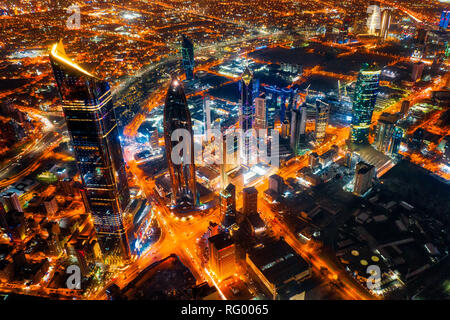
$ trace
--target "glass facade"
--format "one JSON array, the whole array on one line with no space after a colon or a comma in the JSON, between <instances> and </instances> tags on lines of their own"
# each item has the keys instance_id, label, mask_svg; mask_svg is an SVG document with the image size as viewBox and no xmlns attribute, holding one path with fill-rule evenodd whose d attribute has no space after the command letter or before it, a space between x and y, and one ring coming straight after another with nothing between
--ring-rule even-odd
<instances>
[{"instance_id":1,"label":"glass facade","mask_svg":"<svg viewBox=\"0 0 450 320\"><path fill-rule=\"evenodd\" d=\"M379 80L381 71L374 66L370 66L366 64L360 71L358 77L355 90L352 113L351 136L352 142L359 144L368 144L368 140L370 127L373 113L379 88Z\"/></svg>"},{"instance_id":2,"label":"glass facade","mask_svg":"<svg viewBox=\"0 0 450 320\"><path fill-rule=\"evenodd\" d=\"M60 43L53 48L50 58L61 100L63 105L63 109L77 164L86 195L88 208L92 215L94 224L101 249L104 254L126 258L130 257L130 251L127 237L123 223L122 214L130 201L130 197L122 152L109 84L98 79L73 63L65 54L63 45Z\"/></svg>"},{"instance_id":3,"label":"glass facade","mask_svg":"<svg viewBox=\"0 0 450 320\"><path fill-rule=\"evenodd\" d=\"M192 42L190 39L183 35L182 38L182 58L183 68L185 72L186 76L186 80L192 80L194 77L194 47Z\"/></svg>"},{"instance_id":4,"label":"glass facade","mask_svg":"<svg viewBox=\"0 0 450 320\"><path fill-rule=\"evenodd\" d=\"M169 170L172 186L172 204L181 209L187 209L197 205L196 182L195 175L193 131L192 130L191 116L189 111L183 86L180 80L173 77L166 96L164 111L164 132L165 144ZM188 154L181 154L182 160L181 164L176 164L172 158L172 149L180 142L171 140L172 134L176 129L186 129L190 134L189 149ZM187 159L190 161L185 161Z\"/></svg>"}]
</instances>

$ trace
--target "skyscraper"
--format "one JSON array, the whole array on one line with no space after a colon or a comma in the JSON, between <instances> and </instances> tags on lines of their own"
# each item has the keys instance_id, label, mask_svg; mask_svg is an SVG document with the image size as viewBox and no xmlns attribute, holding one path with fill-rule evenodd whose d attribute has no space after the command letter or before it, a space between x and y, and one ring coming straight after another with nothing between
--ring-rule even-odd
<instances>
[{"instance_id":1,"label":"skyscraper","mask_svg":"<svg viewBox=\"0 0 450 320\"><path fill-rule=\"evenodd\" d=\"M221 218L223 219L223 223L222 223L225 228L229 227L236 222L236 189L234 185L230 183L227 187L220 192L220 210Z\"/></svg>"},{"instance_id":2,"label":"skyscraper","mask_svg":"<svg viewBox=\"0 0 450 320\"><path fill-rule=\"evenodd\" d=\"M253 75L247 66L242 75L241 80L241 93L240 106L239 123L240 127L243 131L244 135L244 141L241 154L242 158L244 164L249 164L252 155L250 139L251 139L250 135L250 131L253 127L253 118L254 114L253 97L254 90L253 85Z\"/></svg>"},{"instance_id":3,"label":"skyscraper","mask_svg":"<svg viewBox=\"0 0 450 320\"><path fill-rule=\"evenodd\" d=\"M391 22L391 13L390 9L385 9L382 13L381 22L380 37L382 40L386 40L389 30Z\"/></svg>"},{"instance_id":4,"label":"skyscraper","mask_svg":"<svg viewBox=\"0 0 450 320\"><path fill-rule=\"evenodd\" d=\"M169 170L172 186L172 204L181 209L186 209L197 204L194 156L194 145L191 118L182 84L176 77L173 77L167 92L165 103L163 120L165 145ZM177 160L172 158L172 150L179 142L171 140L172 134L176 129L185 129L190 135L190 139L187 143L189 150L184 150L185 154L181 154L181 163L177 164Z\"/></svg>"},{"instance_id":5,"label":"skyscraper","mask_svg":"<svg viewBox=\"0 0 450 320\"><path fill-rule=\"evenodd\" d=\"M351 137L352 142L359 144L368 144L369 131L373 113L379 88L379 80L381 71L376 67L365 64L359 73L354 94L352 114Z\"/></svg>"},{"instance_id":6,"label":"skyscraper","mask_svg":"<svg viewBox=\"0 0 450 320\"><path fill-rule=\"evenodd\" d=\"M304 143L306 140L305 136L306 124L307 112L307 108L304 103L299 109L293 109L291 113L291 124L290 141L290 145L295 155L299 155L298 154L301 148L301 143Z\"/></svg>"},{"instance_id":7,"label":"skyscraper","mask_svg":"<svg viewBox=\"0 0 450 320\"><path fill-rule=\"evenodd\" d=\"M267 130L267 118L266 101L264 97L258 97L254 99L255 103L255 121L254 128L258 133L258 130Z\"/></svg>"},{"instance_id":8,"label":"skyscraper","mask_svg":"<svg viewBox=\"0 0 450 320\"><path fill-rule=\"evenodd\" d=\"M236 247L231 237L228 233L220 233L210 238L209 237L208 241L210 256L210 265L212 270L219 280L222 280L234 274L236 267Z\"/></svg>"},{"instance_id":9,"label":"skyscraper","mask_svg":"<svg viewBox=\"0 0 450 320\"><path fill-rule=\"evenodd\" d=\"M244 215L248 215L253 213L257 213L257 202L258 192L255 187L249 187L243 189L243 210L242 210Z\"/></svg>"},{"instance_id":10,"label":"skyscraper","mask_svg":"<svg viewBox=\"0 0 450 320\"><path fill-rule=\"evenodd\" d=\"M209 96L205 96L203 100L204 124L204 131L205 135L207 134L208 130L211 130L211 111L210 104L211 106L211 101Z\"/></svg>"},{"instance_id":11,"label":"skyscraper","mask_svg":"<svg viewBox=\"0 0 450 320\"><path fill-rule=\"evenodd\" d=\"M443 10L443 12L441 14L441 18L439 23L439 27L444 30L448 29L450 20L450 10Z\"/></svg>"},{"instance_id":12,"label":"skyscraper","mask_svg":"<svg viewBox=\"0 0 450 320\"><path fill-rule=\"evenodd\" d=\"M191 40L184 35L182 35L182 60L183 68L185 72L186 76L186 80L192 80L194 77L194 46Z\"/></svg>"},{"instance_id":13,"label":"skyscraper","mask_svg":"<svg viewBox=\"0 0 450 320\"><path fill-rule=\"evenodd\" d=\"M375 168L374 166L361 161L356 166L355 172L354 193L360 195L362 195L368 191L372 186L372 181L375 176Z\"/></svg>"},{"instance_id":14,"label":"skyscraper","mask_svg":"<svg viewBox=\"0 0 450 320\"><path fill-rule=\"evenodd\" d=\"M395 124L399 117L395 114L383 113L380 117L377 124L375 134L375 146L377 150L384 153L388 152L391 140L394 130Z\"/></svg>"},{"instance_id":15,"label":"skyscraper","mask_svg":"<svg viewBox=\"0 0 450 320\"><path fill-rule=\"evenodd\" d=\"M81 178L86 195L88 208L92 214L100 246L104 254L127 258L131 255L127 236L123 223L122 215L130 201L130 197L125 169L125 165L122 154L110 88L108 83L97 78L73 62L66 56L62 42L53 46L50 57L61 100L66 121Z\"/></svg>"},{"instance_id":16,"label":"skyscraper","mask_svg":"<svg viewBox=\"0 0 450 320\"><path fill-rule=\"evenodd\" d=\"M315 129L315 136L316 142L320 144L321 143L325 140L326 130L328 124L329 114L329 105L326 103L320 100L316 100L316 108Z\"/></svg>"},{"instance_id":17,"label":"skyscraper","mask_svg":"<svg viewBox=\"0 0 450 320\"><path fill-rule=\"evenodd\" d=\"M398 154L402 140L404 135L404 131L403 129L399 127L395 127L391 138L391 143L390 143L388 152L393 155Z\"/></svg>"}]
</instances>

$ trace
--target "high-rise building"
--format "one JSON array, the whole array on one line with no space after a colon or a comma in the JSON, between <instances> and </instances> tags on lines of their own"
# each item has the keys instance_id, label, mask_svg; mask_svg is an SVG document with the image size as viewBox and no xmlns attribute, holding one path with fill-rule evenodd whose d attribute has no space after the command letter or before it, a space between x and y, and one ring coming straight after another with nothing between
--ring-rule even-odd
<instances>
[{"instance_id":1,"label":"high-rise building","mask_svg":"<svg viewBox=\"0 0 450 320\"><path fill-rule=\"evenodd\" d=\"M411 79L415 82L421 79L425 65L424 63L420 62L416 63L414 63L412 67Z\"/></svg>"},{"instance_id":2,"label":"high-rise building","mask_svg":"<svg viewBox=\"0 0 450 320\"><path fill-rule=\"evenodd\" d=\"M243 141L243 146L241 146L241 152L242 162L245 164L249 164L252 156L251 143L251 131L250 131L253 127L253 118L254 114L253 95L254 91L253 84L253 75L247 66L242 75L240 84L241 90L240 106L239 121L239 125L242 130L244 135Z\"/></svg>"},{"instance_id":3,"label":"high-rise building","mask_svg":"<svg viewBox=\"0 0 450 320\"><path fill-rule=\"evenodd\" d=\"M194 46L192 42L189 38L184 35L182 35L182 60L183 68L185 72L186 76L186 80L192 80L194 77Z\"/></svg>"},{"instance_id":4,"label":"high-rise building","mask_svg":"<svg viewBox=\"0 0 450 320\"><path fill-rule=\"evenodd\" d=\"M381 23L380 33L380 37L382 40L386 40L387 38L391 22L391 13L390 9L386 9L382 12Z\"/></svg>"},{"instance_id":5,"label":"high-rise building","mask_svg":"<svg viewBox=\"0 0 450 320\"><path fill-rule=\"evenodd\" d=\"M373 178L375 177L375 168L374 166L361 161L356 166L355 172L354 193L358 195L362 195L366 193L372 186L373 182Z\"/></svg>"},{"instance_id":6,"label":"high-rise building","mask_svg":"<svg viewBox=\"0 0 450 320\"><path fill-rule=\"evenodd\" d=\"M304 104L298 108L300 109L293 109L291 112L290 145L295 155L299 155L298 154L301 148L302 143L306 142L306 138L305 134L306 130L307 109L306 104Z\"/></svg>"},{"instance_id":7,"label":"high-rise building","mask_svg":"<svg viewBox=\"0 0 450 320\"><path fill-rule=\"evenodd\" d=\"M17 210L15 211L23 212L23 209L20 203L19 197L18 197L16 193L12 192L9 192L2 197L2 201L4 205L6 212L8 212L12 210Z\"/></svg>"},{"instance_id":8,"label":"high-rise building","mask_svg":"<svg viewBox=\"0 0 450 320\"><path fill-rule=\"evenodd\" d=\"M390 145L391 140L394 130L396 121L398 120L397 114L383 113L380 117L377 124L375 134L375 146L377 150L384 153L388 152Z\"/></svg>"},{"instance_id":9,"label":"high-rise building","mask_svg":"<svg viewBox=\"0 0 450 320\"><path fill-rule=\"evenodd\" d=\"M242 210L244 215L247 215L258 212L257 206L258 192L255 187L248 187L243 189L243 208Z\"/></svg>"},{"instance_id":10,"label":"high-rise building","mask_svg":"<svg viewBox=\"0 0 450 320\"><path fill-rule=\"evenodd\" d=\"M399 152L401 143L404 135L404 131L403 129L399 127L395 127L392 134L391 141L390 143L388 152L393 155L398 153Z\"/></svg>"},{"instance_id":11,"label":"high-rise building","mask_svg":"<svg viewBox=\"0 0 450 320\"><path fill-rule=\"evenodd\" d=\"M269 189L271 190L277 194L282 194L284 190L284 181L282 177L276 174L274 174L269 177Z\"/></svg>"},{"instance_id":12,"label":"high-rise building","mask_svg":"<svg viewBox=\"0 0 450 320\"><path fill-rule=\"evenodd\" d=\"M309 154L308 161L308 165L312 171L313 170L319 165L319 155L315 152L313 152Z\"/></svg>"},{"instance_id":13,"label":"high-rise building","mask_svg":"<svg viewBox=\"0 0 450 320\"><path fill-rule=\"evenodd\" d=\"M359 73L354 94L352 114L351 137L352 142L359 144L368 144L369 131L373 113L379 88L379 80L381 71L376 67L365 64Z\"/></svg>"},{"instance_id":14,"label":"high-rise building","mask_svg":"<svg viewBox=\"0 0 450 320\"><path fill-rule=\"evenodd\" d=\"M320 100L316 100L316 108L315 129L315 136L316 142L320 144L321 143L325 140L326 130L328 124L329 116L329 111L330 109L328 104Z\"/></svg>"},{"instance_id":15,"label":"high-rise building","mask_svg":"<svg viewBox=\"0 0 450 320\"><path fill-rule=\"evenodd\" d=\"M236 247L231 237L228 233L220 233L208 239L210 257L210 265L211 269L220 281L234 275L236 268Z\"/></svg>"},{"instance_id":16,"label":"high-rise building","mask_svg":"<svg viewBox=\"0 0 450 320\"><path fill-rule=\"evenodd\" d=\"M204 124L204 134L206 135L209 129L210 131L211 129L211 100L209 96L205 96L203 100L203 104Z\"/></svg>"},{"instance_id":17,"label":"high-rise building","mask_svg":"<svg viewBox=\"0 0 450 320\"><path fill-rule=\"evenodd\" d=\"M166 152L172 187L172 204L181 209L185 209L195 206L197 201L194 155L194 146L191 116L188 107L182 83L175 77L173 77L167 92L165 103L163 125L164 123L164 135ZM179 142L171 140L172 134L176 129L184 129L188 131L190 135L190 140L187 144L189 150L184 150L185 154L180 155L182 163L178 164L172 157L172 150Z\"/></svg>"},{"instance_id":18,"label":"high-rise building","mask_svg":"<svg viewBox=\"0 0 450 320\"><path fill-rule=\"evenodd\" d=\"M254 128L259 134L259 130L267 130L267 117L266 102L265 97L258 97L254 99L255 105L255 119Z\"/></svg>"},{"instance_id":19,"label":"high-rise building","mask_svg":"<svg viewBox=\"0 0 450 320\"><path fill-rule=\"evenodd\" d=\"M108 83L97 78L70 60L66 55L63 44L59 42L53 46L50 57L61 100L66 121L87 201L88 208L92 214L98 239L103 253L129 259L130 249L122 218L123 213L130 201L130 196L120 142L110 87Z\"/></svg>"},{"instance_id":20,"label":"high-rise building","mask_svg":"<svg viewBox=\"0 0 450 320\"><path fill-rule=\"evenodd\" d=\"M220 213L223 220L223 227L228 228L236 222L236 189L234 185L230 183L227 187L220 192Z\"/></svg>"}]
</instances>

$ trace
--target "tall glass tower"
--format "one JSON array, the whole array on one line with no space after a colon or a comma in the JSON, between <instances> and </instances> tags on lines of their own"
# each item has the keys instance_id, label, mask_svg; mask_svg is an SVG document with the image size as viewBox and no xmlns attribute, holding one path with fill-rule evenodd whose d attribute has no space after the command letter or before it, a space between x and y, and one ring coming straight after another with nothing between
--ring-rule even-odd
<instances>
[{"instance_id":1,"label":"tall glass tower","mask_svg":"<svg viewBox=\"0 0 450 320\"><path fill-rule=\"evenodd\" d=\"M104 255L129 258L130 252L128 240L124 226L122 214L129 203L130 197L122 152L109 84L100 80L70 60L66 55L63 44L59 42L53 46L50 56L51 63L59 92L67 125L81 178L86 194L88 209L91 212L100 246Z\"/></svg>"},{"instance_id":2,"label":"tall glass tower","mask_svg":"<svg viewBox=\"0 0 450 320\"><path fill-rule=\"evenodd\" d=\"M184 35L182 35L182 60L183 68L186 74L186 80L192 80L194 77L194 46L191 40Z\"/></svg>"},{"instance_id":3,"label":"tall glass tower","mask_svg":"<svg viewBox=\"0 0 450 320\"><path fill-rule=\"evenodd\" d=\"M197 204L194 156L194 139L192 127L191 118L182 84L176 77L173 77L170 84L166 97L164 111L164 118L163 120L165 145L168 163L168 167L171 179L172 187L172 204L178 208L183 210L191 208ZM185 129L190 135L190 141L188 142L190 150L186 150L187 154L181 154L181 163L179 164L172 157L172 150L179 142L171 140L172 134L176 129Z\"/></svg>"},{"instance_id":4,"label":"tall glass tower","mask_svg":"<svg viewBox=\"0 0 450 320\"><path fill-rule=\"evenodd\" d=\"M244 164L249 164L252 153L250 143L250 138L251 130L253 126L253 117L254 113L253 96L254 91L253 88L253 75L247 66L242 75L240 87L241 89L240 107L239 122L240 128L242 129L244 136L244 144L241 148L243 149L241 153Z\"/></svg>"},{"instance_id":5,"label":"tall glass tower","mask_svg":"<svg viewBox=\"0 0 450 320\"><path fill-rule=\"evenodd\" d=\"M352 115L351 134L351 141L358 144L367 144L368 142L369 131L373 113L379 88L379 80L381 71L376 66L365 64L360 71L357 79L353 103Z\"/></svg>"}]
</instances>

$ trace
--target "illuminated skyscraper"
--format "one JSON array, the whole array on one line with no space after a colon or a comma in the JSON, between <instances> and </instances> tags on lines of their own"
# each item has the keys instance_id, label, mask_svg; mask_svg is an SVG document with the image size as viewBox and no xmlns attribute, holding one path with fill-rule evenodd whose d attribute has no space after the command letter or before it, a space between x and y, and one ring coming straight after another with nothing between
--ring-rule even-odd
<instances>
[{"instance_id":1,"label":"illuminated skyscraper","mask_svg":"<svg viewBox=\"0 0 450 320\"><path fill-rule=\"evenodd\" d=\"M236 222L236 189L234 185L230 183L227 187L220 192L220 210L221 218L223 219L223 223L222 223L225 228L229 227Z\"/></svg>"},{"instance_id":2,"label":"illuminated skyscraper","mask_svg":"<svg viewBox=\"0 0 450 320\"><path fill-rule=\"evenodd\" d=\"M261 130L267 130L267 117L266 102L264 97L258 97L254 99L255 103L255 121L254 128L256 131Z\"/></svg>"},{"instance_id":3,"label":"illuminated skyscraper","mask_svg":"<svg viewBox=\"0 0 450 320\"><path fill-rule=\"evenodd\" d=\"M242 147L241 145L241 149L242 162L249 165L252 154L250 139L250 131L253 127L253 118L254 114L253 95L254 91L253 84L253 75L247 66L242 75L241 82L241 93L240 106L239 123L240 127L243 131L244 135L244 142Z\"/></svg>"},{"instance_id":4,"label":"illuminated skyscraper","mask_svg":"<svg viewBox=\"0 0 450 320\"><path fill-rule=\"evenodd\" d=\"M256 188L254 187L247 187L249 188L244 188L242 192L243 194L243 207L242 212L244 215L248 215L253 213L257 213L257 206L258 192Z\"/></svg>"},{"instance_id":5,"label":"illuminated skyscraper","mask_svg":"<svg viewBox=\"0 0 450 320\"><path fill-rule=\"evenodd\" d=\"M182 209L195 206L197 204L194 156L194 145L191 118L182 84L176 77L173 77L170 84L166 97L164 111L164 118L163 120L165 145L168 163L168 167L171 179L172 187L172 204ZM172 149L180 142L171 140L172 134L176 129L186 129L190 134L190 138L187 144L190 150L184 150L185 154L180 154L181 163L177 164L177 159L172 159Z\"/></svg>"},{"instance_id":6,"label":"illuminated skyscraper","mask_svg":"<svg viewBox=\"0 0 450 320\"><path fill-rule=\"evenodd\" d=\"M184 35L182 35L182 60L183 68L186 74L186 80L192 80L194 77L194 46L191 40Z\"/></svg>"},{"instance_id":7,"label":"illuminated skyscraper","mask_svg":"<svg viewBox=\"0 0 450 320\"><path fill-rule=\"evenodd\" d=\"M219 280L222 280L233 275L236 269L236 248L234 242L231 237L228 233L220 233L208 239L208 243L210 255L210 260L209 260L211 269Z\"/></svg>"},{"instance_id":8,"label":"illuminated skyscraper","mask_svg":"<svg viewBox=\"0 0 450 320\"><path fill-rule=\"evenodd\" d=\"M321 143L325 140L326 130L328 124L329 116L329 109L330 109L328 104L320 100L316 100L316 109L315 130L315 138L317 143Z\"/></svg>"},{"instance_id":9,"label":"illuminated skyscraper","mask_svg":"<svg viewBox=\"0 0 450 320\"><path fill-rule=\"evenodd\" d=\"M367 144L368 142L369 131L373 113L379 88L379 80L381 71L377 67L365 64L359 73L354 94L352 114L351 137L352 142L359 144Z\"/></svg>"},{"instance_id":10,"label":"illuminated skyscraper","mask_svg":"<svg viewBox=\"0 0 450 320\"><path fill-rule=\"evenodd\" d=\"M385 9L382 14L381 21L380 37L382 40L386 40L389 30L391 22L391 12L389 9Z\"/></svg>"},{"instance_id":11,"label":"illuminated skyscraper","mask_svg":"<svg viewBox=\"0 0 450 320\"><path fill-rule=\"evenodd\" d=\"M88 208L92 214L100 246L104 254L128 258L130 254L129 244L123 222L122 215L130 201L130 197L125 169L110 88L108 83L100 80L73 62L66 55L61 41L52 48L50 58L58 88L69 133L86 196Z\"/></svg>"},{"instance_id":12,"label":"illuminated skyscraper","mask_svg":"<svg viewBox=\"0 0 450 320\"><path fill-rule=\"evenodd\" d=\"M307 108L305 103L298 109L293 109L291 113L291 119L290 145L296 156L301 148L302 143L306 142L305 132L306 128Z\"/></svg>"},{"instance_id":13,"label":"illuminated skyscraper","mask_svg":"<svg viewBox=\"0 0 450 320\"><path fill-rule=\"evenodd\" d=\"M402 140L404 135L404 131L403 129L399 127L395 127L393 131L393 132L390 145L388 150L390 154L394 154L392 155L398 154Z\"/></svg>"},{"instance_id":14,"label":"illuminated skyscraper","mask_svg":"<svg viewBox=\"0 0 450 320\"><path fill-rule=\"evenodd\" d=\"M397 114L383 113L380 117L377 124L375 134L375 146L377 150L384 153L388 152L393 134L395 125L396 121L397 123L398 118Z\"/></svg>"},{"instance_id":15,"label":"illuminated skyscraper","mask_svg":"<svg viewBox=\"0 0 450 320\"><path fill-rule=\"evenodd\" d=\"M374 166L361 161L356 166L355 172L354 193L358 195L363 195L372 187L373 183L373 179L376 175L376 170Z\"/></svg>"}]
</instances>

